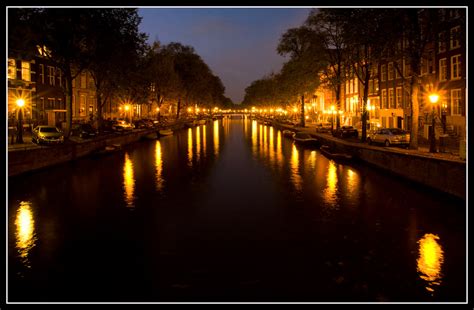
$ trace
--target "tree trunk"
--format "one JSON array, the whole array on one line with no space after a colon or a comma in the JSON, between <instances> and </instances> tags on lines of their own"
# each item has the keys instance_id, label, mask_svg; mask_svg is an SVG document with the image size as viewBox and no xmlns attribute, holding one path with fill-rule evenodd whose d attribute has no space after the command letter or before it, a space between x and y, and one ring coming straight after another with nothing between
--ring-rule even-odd
<instances>
[{"instance_id":1,"label":"tree trunk","mask_svg":"<svg viewBox=\"0 0 474 310\"><path fill-rule=\"evenodd\" d=\"M103 106L105 102L103 104L102 97L102 96L99 90L97 89L96 93L97 101L97 127L99 131L102 131L102 114Z\"/></svg>"},{"instance_id":2,"label":"tree trunk","mask_svg":"<svg viewBox=\"0 0 474 310\"><path fill-rule=\"evenodd\" d=\"M177 105L177 111L176 118L178 121L179 117L181 103L181 100L179 97Z\"/></svg>"},{"instance_id":3,"label":"tree trunk","mask_svg":"<svg viewBox=\"0 0 474 310\"><path fill-rule=\"evenodd\" d=\"M305 126L305 117L304 106L305 108L304 101L304 95L305 94L301 95L301 115L300 122L302 127L304 128Z\"/></svg>"},{"instance_id":4,"label":"tree trunk","mask_svg":"<svg viewBox=\"0 0 474 310\"><path fill-rule=\"evenodd\" d=\"M410 149L418 150L418 128L419 106L418 97L419 89L418 76L414 73L413 73L410 86L411 100L411 121L410 144Z\"/></svg>"},{"instance_id":5,"label":"tree trunk","mask_svg":"<svg viewBox=\"0 0 474 310\"><path fill-rule=\"evenodd\" d=\"M72 99L73 94L72 85L72 76L70 68L70 66L66 66L66 67L64 71L65 77L65 94L66 116L66 125L64 137L69 138L71 130L72 122L72 116L73 112Z\"/></svg>"},{"instance_id":6,"label":"tree trunk","mask_svg":"<svg viewBox=\"0 0 474 310\"><path fill-rule=\"evenodd\" d=\"M336 89L336 110L337 108L336 115L336 129L337 131L340 127L340 121L339 117L338 112L340 109L340 97L341 85L342 84L338 83Z\"/></svg>"}]
</instances>

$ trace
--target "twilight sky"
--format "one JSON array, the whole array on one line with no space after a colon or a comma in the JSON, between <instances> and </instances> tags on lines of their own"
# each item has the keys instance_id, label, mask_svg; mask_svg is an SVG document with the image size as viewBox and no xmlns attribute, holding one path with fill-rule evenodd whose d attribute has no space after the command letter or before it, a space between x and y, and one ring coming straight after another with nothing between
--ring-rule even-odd
<instances>
[{"instance_id":1,"label":"twilight sky","mask_svg":"<svg viewBox=\"0 0 474 310\"><path fill-rule=\"evenodd\" d=\"M302 25L309 13L310 8L147 8L139 8L139 15L143 17L139 30L149 35L149 43L158 40L165 44L172 42L179 42L183 44L192 46L209 66L215 75L220 77L226 89L226 96L230 97L234 103L239 103L243 100L245 89L253 81L260 78L269 73L279 71L285 59L276 53L276 49L280 37L287 29Z\"/></svg>"}]
</instances>

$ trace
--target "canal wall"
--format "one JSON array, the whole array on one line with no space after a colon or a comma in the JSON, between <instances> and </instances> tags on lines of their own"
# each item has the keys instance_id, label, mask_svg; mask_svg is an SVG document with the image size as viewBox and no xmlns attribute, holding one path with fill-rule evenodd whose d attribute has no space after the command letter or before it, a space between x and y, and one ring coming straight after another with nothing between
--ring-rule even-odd
<instances>
[{"instance_id":1,"label":"canal wall","mask_svg":"<svg viewBox=\"0 0 474 310\"><path fill-rule=\"evenodd\" d=\"M372 146L360 143L356 143L336 138L326 134L314 133L309 133L324 144L339 152L350 154L357 159L393 174L425 185L438 190L455 196L459 198L466 199L466 161L432 157L428 155L418 154L411 153L399 148L385 148ZM295 131L303 131L307 132L309 130L288 125L273 123L275 127L281 129L289 129Z\"/></svg>"},{"instance_id":2,"label":"canal wall","mask_svg":"<svg viewBox=\"0 0 474 310\"><path fill-rule=\"evenodd\" d=\"M101 151L107 146L117 145L121 146L136 142L148 136L154 136L159 129L143 129L130 132L99 137L94 139L77 142L70 142L62 145L46 146L24 149L19 149L8 151L8 176L16 176L28 172L67 162ZM173 123L163 127L175 131L185 128L185 122Z\"/></svg>"}]
</instances>

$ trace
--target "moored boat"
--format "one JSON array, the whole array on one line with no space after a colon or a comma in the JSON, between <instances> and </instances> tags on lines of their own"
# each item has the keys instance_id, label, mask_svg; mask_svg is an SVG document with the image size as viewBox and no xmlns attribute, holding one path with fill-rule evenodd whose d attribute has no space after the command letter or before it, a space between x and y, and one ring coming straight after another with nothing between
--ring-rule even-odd
<instances>
[{"instance_id":1,"label":"moored boat","mask_svg":"<svg viewBox=\"0 0 474 310\"><path fill-rule=\"evenodd\" d=\"M289 130L283 130L283 136L284 136L288 137L293 138L293 137L295 133L293 131Z\"/></svg>"},{"instance_id":2,"label":"moored boat","mask_svg":"<svg viewBox=\"0 0 474 310\"><path fill-rule=\"evenodd\" d=\"M332 151L329 146L325 145L321 146L320 150L326 157L330 159L343 160L350 160L353 158L352 155L344 153L337 153Z\"/></svg>"},{"instance_id":3,"label":"moored boat","mask_svg":"<svg viewBox=\"0 0 474 310\"><path fill-rule=\"evenodd\" d=\"M297 143L308 146L315 146L319 145L319 143L318 139L315 138L310 135L311 134L300 132L298 132L293 135L294 142Z\"/></svg>"},{"instance_id":4,"label":"moored boat","mask_svg":"<svg viewBox=\"0 0 474 310\"><path fill-rule=\"evenodd\" d=\"M160 136L166 136L174 134L172 133L174 132L170 129L161 129L163 130L159 130L159 132L158 132Z\"/></svg>"}]
</instances>

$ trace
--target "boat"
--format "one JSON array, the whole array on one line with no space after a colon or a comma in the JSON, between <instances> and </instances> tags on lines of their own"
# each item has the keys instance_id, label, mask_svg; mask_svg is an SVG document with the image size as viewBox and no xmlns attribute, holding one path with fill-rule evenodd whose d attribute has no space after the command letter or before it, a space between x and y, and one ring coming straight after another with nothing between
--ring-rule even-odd
<instances>
[{"instance_id":1,"label":"boat","mask_svg":"<svg viewBox=\"0 0 474 310\"><path fill-rule=\"evenodd\" d=\"M289 137L293 138L293 137L295 133L293 131L289 130L283 130L283 136Z\"/></svg>"},{"instance_id":2,"label":"boat","mask_svg":"<svg viewBox=\"0 0 474 310\"><path fill-rule=\"evenodd\" d=\"M199 119L201 120L196 120L195 123L195 125L202 125L206 124L206 120L204 119Z\"/></svg>"},{"instance_id":3,"label":"boat","mask_svg":"<svg viewBox=\"0 0 474 310\"><path fill-rule=\"evenodd\" d=\"M300 132L298 132L293 135L294 142L297 143L308 146L317 146L320 144L319 143L318 139L315 138L310 135L311 134Z\"/></svg>"},{"instance_id":4,"label":"boat","mask_svg":"<svg viewBox=\"0 0 474 310\"><path fill-rule=\"evenodd\" d=\"M191 128L195 126L195 121L189 121L185 123L185 125L187 128Z\"/></svg>"},{"instance_id":5,"label":"boat","mask_svg":"<svg viewBox=\"0 0 474 310\"><path fill-rule=\"evenodd\" d=\"M118 151L122 149L121 145L119 144L111 144L113 145L108 145L101 149L95 152L95 154L99 155L110 154Z\"/></svg>"},{"instance_id":6,"label":"boat","mask_svg":"<svg viewBox=\"0 0 474 310\"><path fill-rule=\"evenodd\" d=\"M174 132L170 129L161 129L163 130L159 130L158 132L160 136L166 136L174 134L172 133Z\"/></svg>"},{"instance_id":7,"label":"boat","mask_svg":"<svg viewBox=\"0 0 474 310\"><path fill-rule=\"evenodd\" d=\"M320 151L328 158L330 159L343 160L350 160L354 157L352 155L344 153L336 153L331 150L329 146L325 145L324 145L320 147Z\"/></svg>"},{"instance_id":8,"label":"boat","mask_svg":"<svg viewBox=\"0 0 474 310\"><path fill-rule=\"evenodd\" d=\"M151 132L145 135L144 136L145 139L153 140L157 138L157 136L158 136L156 131L152 131L154 132Z\"/></svg>"}]
</instances>

